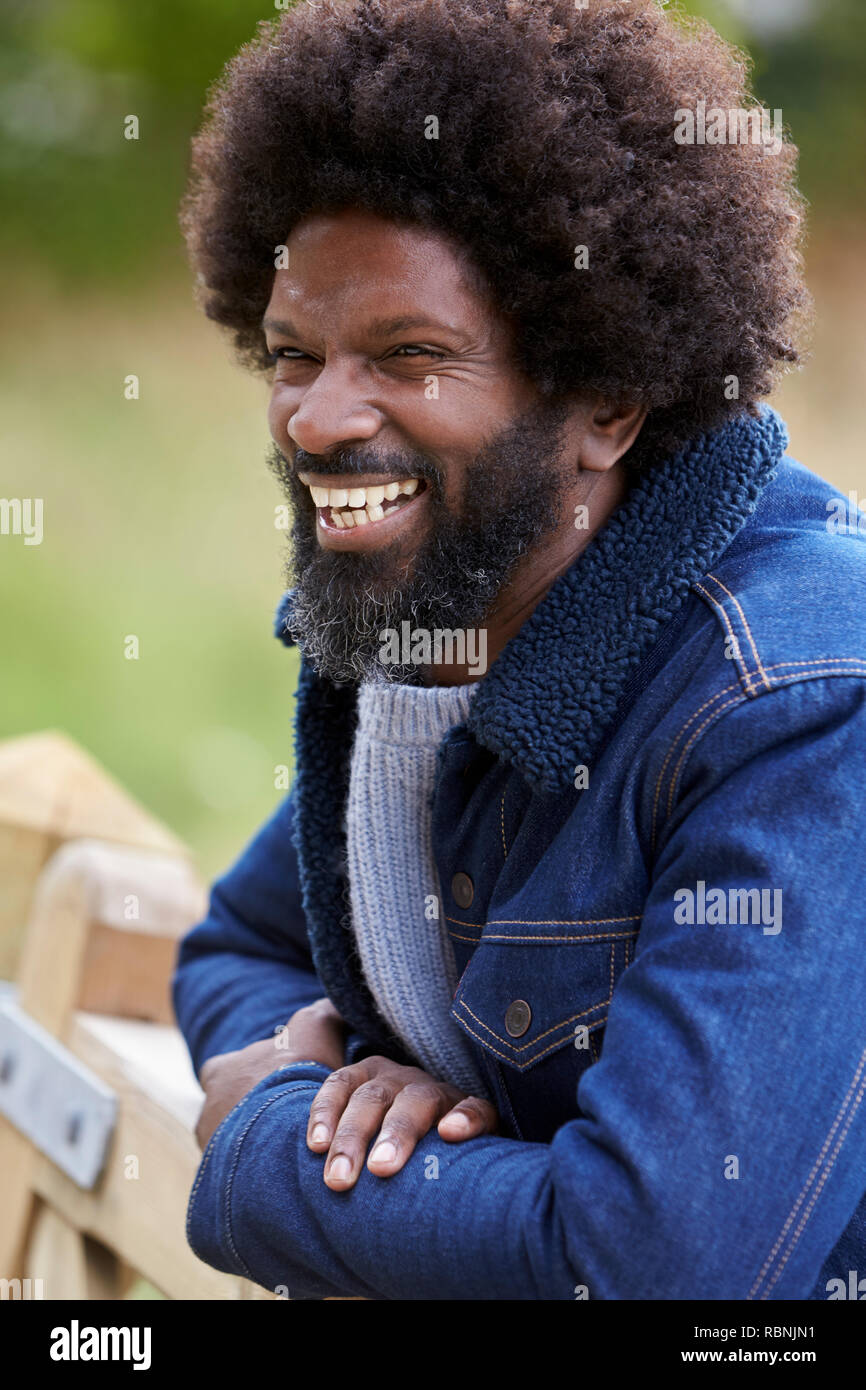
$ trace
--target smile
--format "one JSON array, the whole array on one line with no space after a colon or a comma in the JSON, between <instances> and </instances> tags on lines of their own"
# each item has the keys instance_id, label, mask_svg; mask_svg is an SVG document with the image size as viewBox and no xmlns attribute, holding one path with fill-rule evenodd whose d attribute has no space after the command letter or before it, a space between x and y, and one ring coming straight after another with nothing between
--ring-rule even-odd
<instances>
[{"instance_id":1,"label":"smile","mask_svg":"<svg viewBox=\"0 0 866 1390\"><path fill-rule=\"evenodd\" d=\"M407 478L372 484L360 485L353 480L353 486L324 486L317 483L313 474L298 473L299 480L308 487L316 510L319 530L334 538L342 532L342 538L349 539L347 534L364 530L375 533L377 540L381 532L390 532L403 521L396 514L414 510L427 489L426 481L418 478Z\"/></svg>"}]
</instances>

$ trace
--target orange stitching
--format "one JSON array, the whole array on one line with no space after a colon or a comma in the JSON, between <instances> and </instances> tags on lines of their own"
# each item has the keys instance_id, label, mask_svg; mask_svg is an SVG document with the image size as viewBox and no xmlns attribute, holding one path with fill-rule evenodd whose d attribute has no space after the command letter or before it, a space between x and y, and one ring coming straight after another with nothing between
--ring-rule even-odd
<instances>
[{"instance_id":1,"label":"orange stitching","mask_svg":"<svg viewBox=\"0 0 866 1390\"><path fill-rule=\"evenodd\" d=\"M725 703L703 722L688 741L682 752L670 784L667 812L671 813L674 794L676 785L683 762L693 744L705 728L726 709L732 706L744 703L747 697L743 694Z\"/></svg>"},{"instance_id":2,"label":"orange stitching","mask_svg":"<svg viewBox=\"0 0 866 1390\"><path fill-rule=\"evenodd\" d=\"M611 1002L612 990L611 995L606 999L595 1004L580 1012L553 1025L535 1038L520 1046L509 1042L487 1025L469 1008L464 999L457 1001L458 1005L466 1011L486 1032L517 1054L534 1047L541 1041L552 1033L573 1023L577 1020Z\"/></svg>"},{"instance_id":3,"label":"orange stitching","mask_svg":"<svg viewBox=\"0 0 866 1390\"><path fill-rule=\"evenodd\" d=\"M866 671L839 667L825 667L824 669L810 672L807 677L796 674L789 676L777 677L770 690L776 690L795 680L805 681L826 676L864 676Z\"/></svg>"},{"instance_id":4,"label":"orange stitching","mask_svg":"<svg viewBox=\"0 0 866 1390\"><path fill-rule=\"evenodd\" d=\"M770 682L762 665L758 651L743 609L735 595L714 575L709 574L705 577L713 580L731 599L739 613L746 631L759 670L768 689L772 688Z\"/></svg>"},{"instance_id":5,"label":"orange stitching","mask_svg":"<svg viewBox=\"0 0 866 1390\"><path fill-rule=\"evenodd\" d=\"M717 584L737 606L737 611L740 615L752 648L753 655L758 665L758 669L762 675L767 689L770 689L770 681L760 659L758 649L755 644L755 640L752 636L752 629L749 625L749 621L745 614L737 595L733 594L714 574L708 574L708 580L712 580L713 584Z\"/></svg>"},{"instance_id":6,"label":"orange stitching","mask_svg":"<svg viewBox=\"0 0 866 1390\"><path fill-rule=\"evenodd\" d=\"M771 1265L799 1208L821 1165L844 1113L848 1106L851 1095L857 1085L866 1060L866 1050L860 1059L857 1069L817 1158L772 1249L766 1259L747 1297L750 1301Z\"/></svg>"},{"instance_id":7,"label":"orange stitching","mask_svg":"<svg viewBox=\"0 0 866 1390\"><path fill-rule=\"evenodd\" d=\"M746 697L744 696L739 699L729 701L713 713L695 732L683 750L670 786L667 811L670 815L677 781L682 763L690 748L705 727L726 709L732 705L743 703ZM809 679L825 676L861 676L864 672L851 670L834 670L826 669L810 673ZM781 678L769 689L774 690L782 688L786 682Z\"/></svg>"},{"instance_id":8,"label":"orange stitching","mask_svg":"<svg viewBox=\"0 0 866 1390\"><path fill-rule=\"evenodd\" d=\"M464 1028L486 1048L521 1071L525 1070L546 1054L561 1045L562 1040L550 1045L550 1046L529 1061L522 1064L514 1062L513 1058L495 1048L488 1042L477 1034L464 1020L463 1023ZM493 1037L498 1037L494 1033Z\"/></svg>"},{"instance_id":9,"label":"orange stitching","mask_svg":"<svg viewBox=\"0 0 866 1390\"><path fill-rule=\"evenodd\" d=\"M505 793L503 793L501 804L501 811L500 815L501 831L504 858L507 858L507 850L504 827L504 811Z\"/></svg>"},{"instance_id":10,"label":"orange stitching","mask_svg":"<svg viewBox=\"0 0 866 1390\"><path fill-rule=\"evenodd\" d=\"M631 921L640 921L642 914L631 914L633 915L603 919L591 919L577 920L569 919L557 920L537 919L533 920L515 919L492 919L485 925L575 925L580 926L603 925Z\"/></svg>"},{"instance_id":11,"label":"orange stitching","mask_svg":"<svg viewBox=\"0 0 866 1390\"><path fill-rule=\"evenodd\" d=\"M652 838L652 849L655 847L657 805L664 775L677 743L689 727L709 705L713 704L731 691L739 688L741 682L734 682L711 697L696 711L692 714L688 720L680 729L674 738L667 753L657 781L653 805Z\"/></svg>"},{"instance_id":12,"label":"orange stitching","mask_svg":"<svg viewBox=\"0 0 866 1390\"><path fill-rule=\"evenodd\" d=\"M614 939L619 939L638 935L638 930L629 932L593 934L580 936L547 936L543 935L533 936L512 936L504 934L493 934L485 935L480 938L479 944L486 942L558 942L599 942Z\"/></svg>"},{"instance_id":13,"label":"orange stitching","mask_svg":"<svg viewBox=\"0 0 866 1390\"><path fill-rule=\"evenodd\" d=\"M473 1030L464 1020L463 1025L466 1030L481 1043L481 1045L506 1061L518 1066L518 1069L524 1069L519 1067L519 1064L514 1064L513 1059L509 1057L504 1053L495 1048L488 1042Z\"/></svg>"},{"instance_id":14,"label":"orange stitching","mask_svg":"<svg viewBox=\"0 0 866 1390\"><path fill-rule=\"evenodd\" d=\"M746 685L747 691L751 696L755 694L751 684L752 678L742 657L740 650L740 645L729 616L724 606L720 603L700 583L696 583L692 586L705 596L717 611L721 614L736 651L736 663L742 679Z\"/></svg>"},{"instance_id":15,"label":"orange stitching","mask_svg":"<svg viewBox=\"0 0 866 1390\"><path fill-rule=\"evenodd\" d=\"M774 1275L761 1296L762 1301L768 1297L771 1289L780 1277L785 1265L793 1252L814 1209L821 1191L833 1168L853 1122L854 1117L866 1091L866 1079L861 1086L855 1102L847 1118L844 1128L840 1134L836 1146L816 1188L811 1197L785 1254Z\"/></svg>"},{"instance_id":16,"label":"orange stitching","mask_svg":"<svg viewBox=\"0 0 866 1390\"><path fill-rule=\"evenodd\" d=\"M651 849L655 849L657 834L657 812L662 783L669 763L673 755L679 740L703 711L732 690L737 689L739 683L735 682L724 688L708 699L690 717L674 737L666 755L657 781L653 804L651 843ZM792 670L798 667L819 666L823 663L834 663L840 664L844 662L859 663L866 667L866 658L848 657L831 658L823 657L802 661L773 663L763 669L767 671L785 669ZM810 673L812 674L847 674L856 675L861 673L856 671L839 672ZM774 689L779 688L784 682L784 678L780 678L769 688Z\"/></svg>"},{"instance_id":17,"label":"orange stitching","mask_svg":"<svg viewBox=\"0 0 866 1390\"><path fill-rule=\"evenodd\" d=\"M779 669L783 667L795 667L817 665L824 663L834 663L849 662L860 663L866 665L866 658L862 658L849 656L842 656L834 658L825 656L821 658L798 661L794 661L775 663L766 667L767 670Z\"/></svg>"}]
</instances>

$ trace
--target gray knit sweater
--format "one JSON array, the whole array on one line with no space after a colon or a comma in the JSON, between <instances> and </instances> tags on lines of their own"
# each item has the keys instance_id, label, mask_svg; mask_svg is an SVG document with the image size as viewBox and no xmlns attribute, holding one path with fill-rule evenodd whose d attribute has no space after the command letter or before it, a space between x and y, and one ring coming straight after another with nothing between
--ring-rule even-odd
<instances>
[{"instance_id":1,"label":"gray knit sweater","mask_svg":"<svg viewBox=\"0 0 866 1390\"><path fill-rule=\"evenodd\" d=\"M473 1059L470 1042L449 1013L457 979L431 843L432 794L435 782L437 749L450 727L464 722L476 683L459 686L415 687L375 679L361 684L358 695L358 724L353 746L346 820L350 894L354 934L366 982L385 1021L427 1072L477 1096L489 1097Z\"/></svg>"}]
</instances>

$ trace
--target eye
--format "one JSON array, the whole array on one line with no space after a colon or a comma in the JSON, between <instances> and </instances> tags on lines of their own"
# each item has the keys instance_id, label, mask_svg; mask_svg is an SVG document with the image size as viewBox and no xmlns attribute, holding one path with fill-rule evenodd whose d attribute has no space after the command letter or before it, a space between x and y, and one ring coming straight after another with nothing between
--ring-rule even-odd
<instances>
[{"instance_id":1,"label":"eye","mask_svg":"<svg viewBox=\"0 0 866 1390\"><path fill-rule=\"evenodd\" d=\"M297 349L284 347L267 352L267 355L270 361L274 363L280 359L293 361L300 360L307 355Z\"/></svg>"},{"instance_id":2,"label":"eye","mask_svg":"<svg viewBox=\"0 0 866 1390\"><path fill-rule=\"evenodd\" d=\"M443 352L435 350L419 345L401 345L394 350L393 356L404 352L408 354L426 356L441 359L447 355Z\"/></svg>"}]
</instances>

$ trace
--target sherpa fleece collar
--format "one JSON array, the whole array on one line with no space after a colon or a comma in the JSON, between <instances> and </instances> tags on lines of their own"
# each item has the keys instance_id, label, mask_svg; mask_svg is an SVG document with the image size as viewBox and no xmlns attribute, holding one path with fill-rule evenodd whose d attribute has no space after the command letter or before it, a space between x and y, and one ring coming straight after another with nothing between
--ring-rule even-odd
<instances>
[{"instance_id":1,"label":"sherpa fleece collar","mask_svg":"<svg viewBox=\"0 0 866 1390\"><path fill-rule=\"evenodd\" d=\"M690 585L708 572L754 510L760 494L775 472L789 441L783 420L766 406L758 419L743 415L721 429L694 439L679 453L637 477L625 500L570 568L560 576L481 681L470 708L467 725L479 743L515 765L532 785L554 793L570 786L575 765L586 764L608 730L626 684L656 640L663 625L682 607ZM293 596L288 590L278 607L275 632L287 645L294 645L285 625Z\"/></svg>"}]
</instances>

